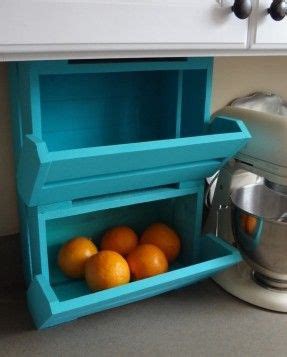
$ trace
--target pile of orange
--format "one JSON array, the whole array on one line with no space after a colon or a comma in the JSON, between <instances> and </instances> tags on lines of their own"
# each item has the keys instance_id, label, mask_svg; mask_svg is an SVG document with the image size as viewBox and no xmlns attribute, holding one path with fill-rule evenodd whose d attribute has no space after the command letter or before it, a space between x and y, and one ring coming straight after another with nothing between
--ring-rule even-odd
<instances>
[{"instance_id":1,"label":"pile of orange","mask_svg":"<svg viewBox=\"0 0 287 357\"><path fill-rule=\"evenodd\" d=\"M134 230L126 226L120 226L114 227L105 232L100 243L100 252L91 239L84 237L76 237L64 244L60 250L58 256L58 264L63 273L72 278L85 278L87 283L91 290L96 291L114 287L128 283L131 278L135 280L143 279L164 273L168 270L169 264L173 262L179 255L181 246L180 239L176 232L165 224L161 223L155 223L146 228L139 239Z\"/></svg>"}]
</instances>

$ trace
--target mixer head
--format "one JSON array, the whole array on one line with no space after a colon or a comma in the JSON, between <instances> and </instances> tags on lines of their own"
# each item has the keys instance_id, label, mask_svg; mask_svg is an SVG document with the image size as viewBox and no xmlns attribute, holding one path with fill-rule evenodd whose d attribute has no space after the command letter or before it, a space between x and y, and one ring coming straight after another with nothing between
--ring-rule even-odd
<instances>
[{"instance_id":1,"label":"mixer head","mask_svg":"<svg viewBox=\"0 0 287 357\"><path fill-rule=\"evenodd\" d=\"M235 118L243 121L246 125L252 136L252 138L242 150L237 154L235 159L240 162L240 166L245 170L265 178L267 186L275 190L281 190L287 194L287 117L279 115L261 112L240 107L230 106L226 106L214 115L226 117Z\"/></svg>"}]
</instances>

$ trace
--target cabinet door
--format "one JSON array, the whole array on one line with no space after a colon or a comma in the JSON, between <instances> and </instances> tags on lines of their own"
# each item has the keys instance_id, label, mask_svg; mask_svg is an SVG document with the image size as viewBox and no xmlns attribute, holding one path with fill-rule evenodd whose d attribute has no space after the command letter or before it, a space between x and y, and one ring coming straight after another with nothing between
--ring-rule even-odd
<instances>
[{"instance_id":1,"label":"cabinet door","mask_svg":"<svg viewBox=\"0 0 287 357\"><path fill-rule=\"evenodd\" d=\"M287 49L287 17L280 21L276 21L268 14L267 10L270 6L273 0L257 0L258 5L257 9L254 13L254 25L252 49Z\"/></svg>"},{"instance_id":2,"label":"cabinet door","mask_svg":"<svg viewBox=\"0 0 287 357\"><path fill-rule=\"evenodd\" d=\"M93 50L148 49L194 49L236 49L245 48L247 36L248 21L239 19L232 13L229 5L223 7L219 5L220 1L212 0L84 0L28 0L24 1L8 0L1 0L0 5L0 52L37 51Z\"/></svg>"}]
</instances>

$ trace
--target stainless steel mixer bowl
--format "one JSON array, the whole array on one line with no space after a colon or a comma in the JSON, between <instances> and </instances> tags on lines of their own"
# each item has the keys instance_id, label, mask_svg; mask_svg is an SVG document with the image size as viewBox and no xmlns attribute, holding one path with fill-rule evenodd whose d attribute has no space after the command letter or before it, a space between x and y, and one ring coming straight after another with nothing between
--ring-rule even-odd
<instances>
[{"instance_id":1,"label":"stainless steel mixer bowl","mask_svg":"<svg viewBox=\"0 0 287 357\"><path fill-rule=\"evenodd\" d=\"M262 183L242 187L234 191L231 195L232 209L232 227L235 240L243 257L253 270L255 279L260 283L272 288L281 289L287 289L287 195L281 194L267 187Z\"/></svg>"}]
</instances>

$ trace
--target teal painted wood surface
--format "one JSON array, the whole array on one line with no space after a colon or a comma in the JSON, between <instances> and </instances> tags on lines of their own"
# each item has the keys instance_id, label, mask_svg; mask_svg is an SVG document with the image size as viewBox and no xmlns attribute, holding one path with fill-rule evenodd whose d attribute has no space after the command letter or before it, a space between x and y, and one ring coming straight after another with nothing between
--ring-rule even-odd
<instances>
[{"instance_id":1,"label":"teal painted wood surface","mask_svg":"<svg viewBox=\"0 0 287 357\"><path fill-rule=\"evenodd\" d=\"M211 81L213 59L196 59L125 61L105 62L98 61L85 63L62 61L25 62L17 65L20 87L14 94L20 102L21 111L22 135L26 137L18 172L18 183L20 194L27 205L32 206L97 194L117 192L117 173L126 174L133 173L137 176L131 184L127 179L127 186L131 185L129 189L140 188L139 180L140 170L160 169L156 176L155 171L149 179L145 176L141 180L148 187L152 186L154 178L161 175L160 184L183 181L191 178L187 176L188 166L194 159L187 161L185 147L191 151L191 145L197 145L183 139L198 135L208 135L204 130L204 123L209 120ZM112 174L115 178L109 177L108 190L102 191L102 185L98 186L96 180ZM183 105L192 109L185 113L181 109ZM183 92L187 82L187 92L183 101ZM29 156L33 164L25 165ZM126 190L123 185L119 185L118 191ZM178 169L177 165L186 165L185 169ZM166 174L163 173L165 166L169 166ZM185 130L182 126L183 122L187 122ZM94 193L91 187L97 188Z\"/></svg>"},{"instance_id":2,"label":"teal painted wood surface","mask_svg":"<svg viewBox=\"0 0 287 357\"><path fill-rule=\"evenodd\" d=\"M208 276L225 267L237 262L240 257L236 250L217 238L201 238L201 219L203 196L203 184L199 184L186 188L169 188L155 189L111 195L106 197L102 197L33 208L29 208L29 213L31 231L32 253L36 278L32 282L28 292L29 305L37 327L46 327L73 319L84 315L111 307L134 301L182 286ZM90 293L84 281L70 279L63 275L57 265L57 255L60 248L66 241L77 235L85 235L93 238L97 245L106 229L118 225L130 225L139 235L150 224L158 221L164 222L175 229L181 237L181 254L168 273L153 278L131 283L123 287L97 293ZM40 296L46 300L43 305L48 307L43 317L43 310L39 311L37 300ZM50 297L45 296L46 288Z\"/></svg>"},{"instance_id":3,"label":"teal painted wood surface","mask_svg":"<svg viewBox=\"0 0 287 357\"><path fill-rule=\"evenodd\" d=\"M85 63L62 61L20 63L17 68L21 84L18 93L22 109L21 115L23 126L24 142L18 169L18 186L21 197L28 206L34 206L73 199L199 179L210 175L222 166L227 157L233 156L246 142L247 135L241 123L224 118L218 118L210 124L210 102L212 83L212 59L180 59L175 61L137 61L133 62Z\"/></svg>"},{"instance_id":4,"label":"teal painted wood surface","mask_svg":"<svg viewBox=\"0 0 287 357\"><path fill-rule=\"evenodd\" d=\"M210 120L213 60L209 58L185 58L173 60L157 59L153 60L109 61L45 61L11 64L11 86L15 143L15 156L22 228L25 271L26 279L29 284L28 295L28 304L37 328L45 328L92 313L141 299L189 284L209 276L241 260L238 251L214 236L201 237L204 188L204 178L211 175L220 168L246 144L250 136L244 124L239 120L221 117ZM56 258L60 246L75 235L89 235L98 243L103 232L115 224L129 224L140 234L147 225L159 220L167 223L178 231L182 240L181 256L168 273L128 284L124 286L91 294L84 282L67 279L57 267Z\"/></svg>"}]
</instances>

